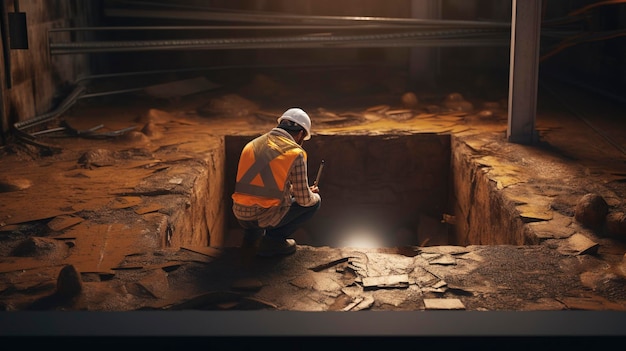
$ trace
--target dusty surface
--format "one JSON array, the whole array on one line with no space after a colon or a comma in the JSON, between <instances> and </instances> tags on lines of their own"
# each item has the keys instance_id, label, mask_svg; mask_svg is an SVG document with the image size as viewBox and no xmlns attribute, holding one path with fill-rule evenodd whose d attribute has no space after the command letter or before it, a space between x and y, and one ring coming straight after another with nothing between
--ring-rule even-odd
<instances>
[{"instance_id":1,"label":"dusty surface","mask_svg":"<svg viewBox=\"0 0 626 351\"><path fill-rule=\"evenodd\" d=\"M307 95L310 100L290 100L288 88L272 94L281 98L262 107L255 103L249 86L236 92L216 92L166 100L138 97L80 103L59 119L80 131L102 124L97 135L48 134L36 137L37 143L59 147L57 151L16 142L2 148L0 210L0 305L4 311L40 310L91 311L183 310L406 311L438 309L483 311L564 310L626 310L625 238L582 226L573 217L577 201L588 192L604 195L612 214L626 211L625 123L621 107L585 96L585 102L568 90L569 105L588 119L577 117L549 97L541 101L537 125L542 142L534 147L506 143L506 105L499 101L446 100L446 95L421 96L417 106L397 92L337 101L329 107ZM506 195L538 236L539 245L452 245L371 249L300 246L294 255L278 259L260 259L228 242L217 248L194 243L166 247L164 219L184 209L197 172L210 165L211 150L221 147L214 136L259 133L272 127L286 100L311 112L315 134L453 133L466 143L499 189L509 191Z\"/></svg>"}]
</instances>

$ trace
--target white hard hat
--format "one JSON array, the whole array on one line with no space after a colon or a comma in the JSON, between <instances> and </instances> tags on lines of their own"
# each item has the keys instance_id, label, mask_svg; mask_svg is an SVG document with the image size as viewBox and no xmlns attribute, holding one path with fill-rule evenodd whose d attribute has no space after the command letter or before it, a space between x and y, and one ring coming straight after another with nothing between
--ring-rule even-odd
<instances>
[{"instance_id":1,"label":"white hard hat","mask_svg":"<svg viewBox=\"0 0 626 351\"><path fill-rule=\"evenodd\" d=\"M282 116L278 118L277 122L279 123L283 120L288 120L293 122L305 129L306 135L303 140L309 140L311 137L311 121L309 117L306 112L299 108L291 108L284 112Z\"/></svg>"}]
</instances>

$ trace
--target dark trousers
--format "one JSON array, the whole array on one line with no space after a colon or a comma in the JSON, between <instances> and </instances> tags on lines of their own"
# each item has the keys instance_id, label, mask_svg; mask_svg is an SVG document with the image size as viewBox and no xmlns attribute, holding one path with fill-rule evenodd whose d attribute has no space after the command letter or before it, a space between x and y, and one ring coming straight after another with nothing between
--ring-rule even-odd
<instances>
[{"instance_id":1,"label":"dark trousers","mask_svg":"<svg viewBox=\"0 0 626 351\"><path fill-rule=\"evenodd\" d=\"M244 231L244 242L251 242L255 241L264 235L273 239L285 239L292 235L303 223L307 221L316 213L320 206L321 202L309 207L304 207L294 202L279 224L274 227L269 227L265 228L259 227L257 221L246 221L238 220Z\"/></svg>"}]
</instances>

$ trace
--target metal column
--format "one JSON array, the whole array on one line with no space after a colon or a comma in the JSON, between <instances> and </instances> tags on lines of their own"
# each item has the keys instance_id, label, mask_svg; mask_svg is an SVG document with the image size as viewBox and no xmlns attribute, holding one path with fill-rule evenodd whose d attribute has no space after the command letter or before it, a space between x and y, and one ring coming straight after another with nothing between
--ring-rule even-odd
<instances>
[{"instance_id":1,"label":"metal column","mask_svg":"<svg viewBox=\"0 0 626 351\"><path fill-rule=\"evenodd\" d=\"M541 23L541 0L513 0L512 7L511 47L509 75L509 95L508 102L509 108L507 137L510 142L525 144L533 144L537 139L535 124L537 101L538 74L539 58L539 46Z\"/></svg>"}]
</instances>

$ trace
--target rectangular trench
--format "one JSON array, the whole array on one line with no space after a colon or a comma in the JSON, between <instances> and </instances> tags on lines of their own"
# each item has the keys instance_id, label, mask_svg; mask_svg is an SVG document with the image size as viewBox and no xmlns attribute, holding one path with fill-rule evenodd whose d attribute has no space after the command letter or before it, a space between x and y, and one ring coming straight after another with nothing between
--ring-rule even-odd
<instances>
[{"instance_id":1,"label":"rectangular trench","mask_svg":"<svg viewBox=\"0 0 626 351\"><path fill-rule=\"evenodd\" d=\"M479 165L472 161L472 150L452 135L426 133L402 135L318 135L303 144L308 154L309 179L312 183L321 161L326 162L320 182L322 205L315 217L294 235L299 244L315 246L344 247L386 247L399 246L529 244L526 228L514 209L502 199L493 182L487 178ZM238 246L243 233L231 211L234 182L240 150L255 136L225 136L223 159L219 163L224 165L222 199L213 197L204 203L204 211L210 214L208 239L210 246Z\"/></svg>"}]
</instances>

